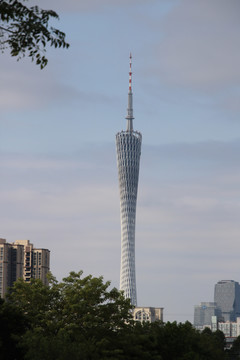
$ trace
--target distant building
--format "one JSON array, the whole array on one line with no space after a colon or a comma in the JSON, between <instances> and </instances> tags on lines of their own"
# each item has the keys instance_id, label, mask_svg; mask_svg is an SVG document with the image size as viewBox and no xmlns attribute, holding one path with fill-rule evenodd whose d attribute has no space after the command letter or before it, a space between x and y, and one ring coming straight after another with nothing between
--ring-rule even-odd
<instances>
[{"instance_id":1,"label":"distant building","mask_svg":"<svg viewBox=\"0 0 240 360\"><path fill-rule=\"evenodd\" d=\"M24 248L20 245L14 245L6 243L6 239L0 239L0 296L3 297L7 291L8 287L12 286L12 285L18 278L22 278L23 276Z\"/></svg>"},{"instance_id":2,"label":"distant building","mask_svg":"<svg viewBox=\"0 0 240 360\"><path fill-rule=\"evenodd\" d=\"M37 279L41 279L46 286L48 283L46 276L50 269L50 251L47 249L40 249L34 248L33 244L31 244L29 240L18 240L14 242L14 245L22 245L24 248L24 268L23 279L27 282L29 282L31 278Z\"/></svg>"},{"instance_id":3,"label":"distant building","mask_svg":"<svg viewBox=\"0 0 240 360\"><path fill-rule=\"evenodd\" d=\"M215 286L214 297L214 301L216 304L219 309L220 307L221 313L221 317L224 322L230 321L231 322L235 322L238 316L239 318L240 316L240 286L238 282L231 280L220 280Z\"/></svg>"},{"instance_id":4,"label":"distant building","mask_svg":"<svg viewBox=\"0 0 240 360\"><path fill-rule=\"evenodd\" d=\"M195 305L194 308L194 325L195 327L200 329L205 325L210 325L212 320L212 317L215 316L219 317L220 313L220 309L218 307L217 309L217 304L214 302L201 302L200 305Z\"/></svg>"},{"instance_id":5,"label":"distant building","mask_svg":"<svg viewBox=\"0 0 240 360\"><path fill-rule=\"evenodd\" d=\"M240 317L237 318L236 321L233 322L229 321L224 322L220 321L218 323L216 315L212 317L211 325L206 325L201 329L208 327L213 331L219 330L223 332L225 337L226 343L226 348L227 348L231 347L233 342L240 334Z\"/></svg>"},{"instance_id":6,"label":"distant building","mask_svg":"<svg viewBox=\"0 0 240 360\"><path fill-rule=\"evenodd\" d=\"M163 321L163 308L147 307L135 307L133 311L133 319L142 323L145 322L149 322L151 323L157 321Z\"/></svg>"},{"instance_id":7,"label":"distant building","mask_svg":"<svg viewBox=\"0 0 240 360\"><path fill-rule=\"evenodd\" d=\"M35 249L33 245L29 240L18 240L13 243L7 243L5 239L0 239L0 296L4 297L9 287L11 287L15 281L19 278L23 278L27 282L29 282L31 278L41 279L45 285L48 284L47 278L46 276L50 269L50 251L47 249Z\"/></svg>"},{"instance_id":8,"label":"distant building","mask_svg":"<svg viewBox=\"0 0 240 360\"><path fill-rule=\"evenodd\" d=\"M218 330L218 321L217 316L212 316L211 325L211 327L210 327L213 332L214 332Z\"/></svg>"}]
</instances>

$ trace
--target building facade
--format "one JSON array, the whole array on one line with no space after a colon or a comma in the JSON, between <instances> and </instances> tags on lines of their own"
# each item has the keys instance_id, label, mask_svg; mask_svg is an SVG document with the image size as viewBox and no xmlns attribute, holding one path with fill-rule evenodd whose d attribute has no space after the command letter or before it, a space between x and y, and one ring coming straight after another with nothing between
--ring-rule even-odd
<instances>
[{"instance_id":1,"label":"building facade","mask_svg":"<svg viewBox=\"0 0 240 360\"><path fill-rule=\"evenodd\" d=\"M221 280L215 285L214 296L214 301L221 312L220 316L220 320L227 322L227 321L234 322L236 321L237 317L240 317L240 286L238 282L231 280Z\"/></svg>"},{"instance_id":2,"label":"building facade","mask_svg":"<svg viewBox=\"0 0 240 360\"><path fill-rule=\"evenodd\" d=\"M212 320L212 317L215 316L219 317L220 313L220 310L215 302L201 302L200 305L195 305L194 308L194 325L195 327L200 329L205 325L210 325Z\"/></svg>"},{"instance_id":3,"label":"building facade","mask_svg":"<svg viewBox=\"0 0 240 360\"><path fill-rule=\"evenodd\" d=\"M218 329L222 331L224 334L226 338L237 338L240 334L240 317L238 317L235 322L228 322L230 321L224 322L219 322L218 325Z\"/></svg>"},{"instance_id":4,"label":"building facade","mask_svg":"<svg viewBox=\"0 0 240 360\"><path fill-rule=\"evenodd\" d=\"M24 252L24 248L20 245L15 245L7 243L5 239L0 239L0 297L4 297L4 296L8 289L18 278L22 278L23 276Z\"/></svg>"},{"instance_id":5,"label":"building facade","mask_svg":"<svg viewBox=\"0 0 240 360\"><path fill-rule=\"evenodd\" d=\"M50 270L50 251L47 249L35 249L33 245L29 240L18 240L13 243L7 243L5 239L0 239L0 296L4 297L9 287L13 286L14 282L19 278L23 278L25 282L30 282L30 278L41 279L46 286L48 283L46 275Z\"/></svg>"},{"instance_id":6,"label":"building facade","mask_svg":"<svg viewBox=\"0 0 240 360\"><path fill-rule=\"evenodd\" d=\"M149 322L151 323L157 321L163 321L163 308L149 307L135 307L133 310L133 319L142 323L145 322Z\"/></svg>"},{"instance_id":7,"label":"building facade","mask_svg":"<svg viewBox=\"0 0 240 360\"><path fill-rule=\"evenodd\" d=\"M136 276L135 267L135 233L136 211L139 171L142 137L141 133L133 130L133 121L132 90L132 64L131 62L132 58L130 53L129 91L128 92L128 104L126 120L127 120L127 126L126 131L117 132L116 139L117 161L120 196L121 235L121 258L120 281L120 290L123 290L126 298L130 298L132 305L137 306Z\"/></svg>"},{"instance_id":8,"label":"building facade","mask_svg":"<svg viewBox=\"0 0 240 360\"><path fill-rule=\"evenodd\" d=\"M34 245L28 240L18 240L14 242L14 245L22 245L24 248L24 257L23 278L25 282L30 282L31 278L37 279L41 279L46 286L48 282L46 275L50 270L50 251L47 249L40 249L34 248Z\"/></svg>"},{"instance_id":9,"label":"building facade","mask_svg":"<svg viewBox=\"0 0 240 360\"><path fill-rule=\"evenodd\" d=\"M222 322L223 321L218 321L216 316L213 316L210 324L206 325L203 326L201 330L205 328L210 328L213 332L218 330L222 331L225 337L226 343L226 348L230 348L235 339L239 336L240 336L240 317L237 318L235 322L230 321Z\"/></svg>"}]
</instances>

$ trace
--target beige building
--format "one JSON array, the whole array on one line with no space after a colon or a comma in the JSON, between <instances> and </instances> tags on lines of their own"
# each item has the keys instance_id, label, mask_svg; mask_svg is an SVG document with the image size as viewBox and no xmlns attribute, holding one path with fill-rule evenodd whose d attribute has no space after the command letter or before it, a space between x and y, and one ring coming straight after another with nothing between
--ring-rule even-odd
<instances>
[{"instance_id":1,"label":"beige building","mask_svg":"<svg viewBox=\"0 0 240 360\"><path fill-rule=\"evenodd\" d=\"M5 239L0 239L0 296L3 297L7 291L13 284L18 278L23 278L27 282L29 282L31 278L41 279L46 286L48 283L46 276L50 269L50 251L47 249L35 249L33 245L29 240L18 240L13 243L7 243Z\"/></svg>"},{"instance_id":2,"label":"beige building","mask_svg":"<svg viewBox=\"0 0 240 360\"><path fill-rule=\"evenodd\" d=\"M136 321L145 322L149 322L151 323L157 321L163 321L163 308L149 307L135 307L133 311L133 319Z\"/></svg>"},{"instance_id":3,"label":"beige building","mask_svg":"<svg viewBox=\"0 0 240 360\"><path fill-rule=\"evenodd\" d=\"M47 249L38 249L34 248L33 244L31 244L29 240L18 240L14 242L14 245L22 245L24 248L24 264L23 279L27 282L29 282L31 278L37 279L41 279L46 286L48 283L46 276L50 269L50 251Z\"/></svg>"}]
</instances>

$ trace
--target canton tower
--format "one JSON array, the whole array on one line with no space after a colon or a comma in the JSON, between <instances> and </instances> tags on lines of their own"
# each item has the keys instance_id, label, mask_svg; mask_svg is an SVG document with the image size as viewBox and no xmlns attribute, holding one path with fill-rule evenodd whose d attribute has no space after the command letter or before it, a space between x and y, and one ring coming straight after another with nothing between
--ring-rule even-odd
<instances>
[{"instance_id":1,"label":"canton tower","mask_svg":"<svg viewBox=\"0 0 240 360\"><path fill-rule=\"evenodd\" d=\"M120 290L123 290L125 298L130 298L132 305L137 306L136 278L135 267L135 233L136 211L139 171L142 137L141 133L133 130L133 120L132 79L132 57L130 53L129 89L128 94L128 104L126 120L127 120L126 129L127 130L117 133L116 138L117 160L120 197L121 234L121 259L120 282Z\"/></svg>"}]
</instances>

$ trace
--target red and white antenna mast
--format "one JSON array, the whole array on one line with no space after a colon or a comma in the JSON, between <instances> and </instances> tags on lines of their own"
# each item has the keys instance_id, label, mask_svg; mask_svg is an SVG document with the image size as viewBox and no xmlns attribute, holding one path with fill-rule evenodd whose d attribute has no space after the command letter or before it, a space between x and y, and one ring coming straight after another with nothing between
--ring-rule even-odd
<instances>
[{"instance_id":1,"label":"red and white antenna mast","mask_svg":"<svg viewBox=\"0 0 240 360\"><path fill-rule=\"evenodd\" d=\"M134 119L133 114L133 108L132 103L133 105L132 92L132 55L130 52L130 60L129 81L128 101L127 116L126 115L127 122L127 131L133 131L133 122L132 120Z\"/></svg>"},{"instance_id":2,"label":"red and white antenna mast","mask_svg":"<svg viewBox=\"0 0 240 360\"><path fill-rule=\"evenodd\" d=\"M129 56L130 60L130 64L129 77L129 92L132 92L132 55L130 52L130 58Z\"/></svg>"}]
</instances>

